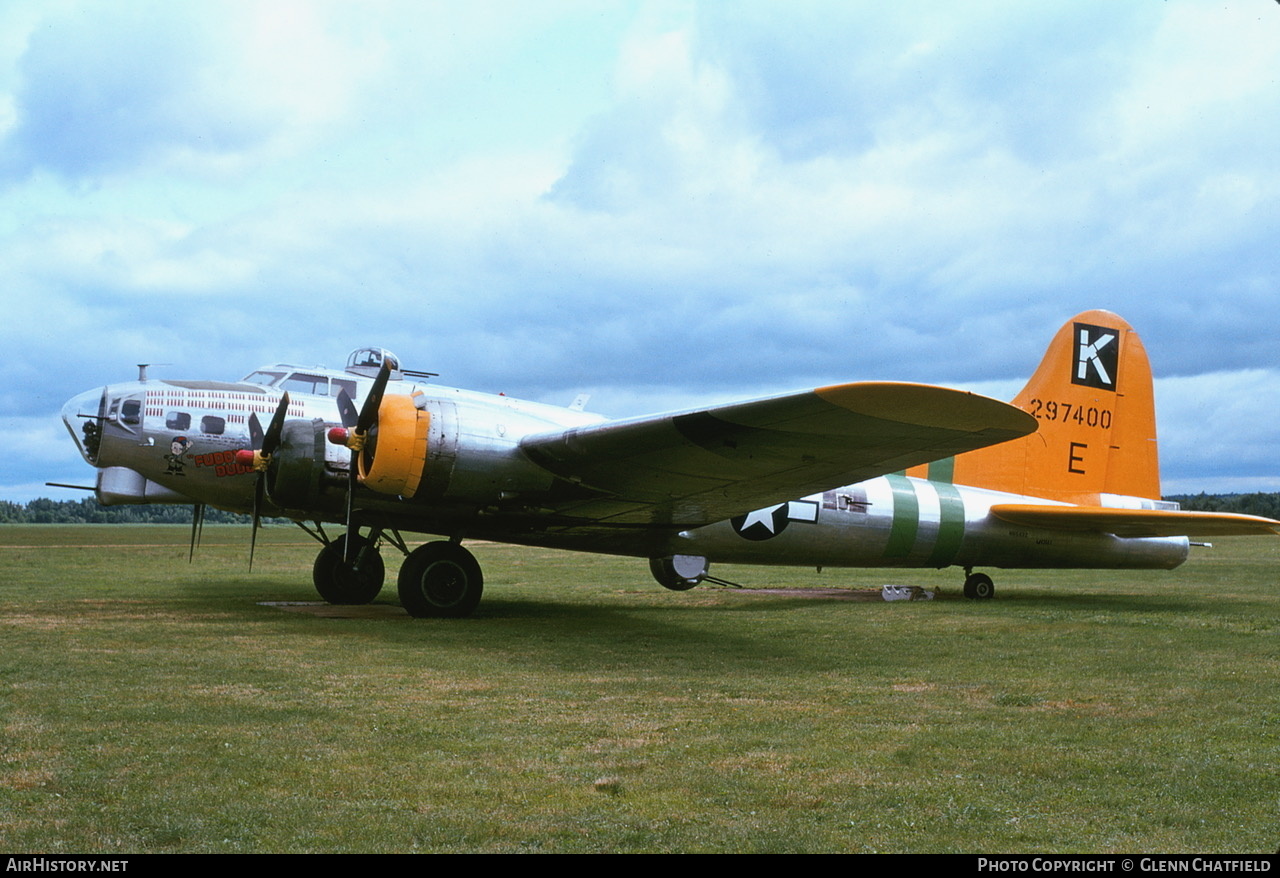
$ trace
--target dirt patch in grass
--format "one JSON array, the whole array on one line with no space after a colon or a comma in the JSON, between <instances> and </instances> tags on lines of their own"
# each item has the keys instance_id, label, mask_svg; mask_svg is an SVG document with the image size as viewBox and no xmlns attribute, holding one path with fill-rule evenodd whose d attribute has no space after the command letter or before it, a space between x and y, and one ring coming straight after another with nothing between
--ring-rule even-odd
<instances>
[{"instance_id":1,"label":"dirt patch in grass","mask_svg":"<svg viewBox=\"0 0 1280 878\"><path fill-rule=\"evenodd\" d=\"M852 601L883 601L882 589L816 588L750 588L748 589L726 589L725 593L752 595L769 595L793 597L828 598Z\"/></svg>"}]
</instances>

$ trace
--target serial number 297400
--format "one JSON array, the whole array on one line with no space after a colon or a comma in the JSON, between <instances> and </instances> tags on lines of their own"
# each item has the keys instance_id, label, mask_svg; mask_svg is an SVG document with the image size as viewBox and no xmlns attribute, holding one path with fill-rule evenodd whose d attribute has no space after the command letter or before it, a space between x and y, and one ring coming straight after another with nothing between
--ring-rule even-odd
<instances>
[{"instance_id":1,"label":"serial number 297400","mask_svg":"<svg viewBox=\"0 0 1280 878\"><path fill-rule=\"evenodd\" d=\"M1047 401L1033 398L1029 402L1027 411L1038 419L1051 422L1072 422L1083 426L1110 429L1112 421L1112 413L1110 409L1079 405L1071 403L1051 400Z\"/></svg>"}]
</instances>

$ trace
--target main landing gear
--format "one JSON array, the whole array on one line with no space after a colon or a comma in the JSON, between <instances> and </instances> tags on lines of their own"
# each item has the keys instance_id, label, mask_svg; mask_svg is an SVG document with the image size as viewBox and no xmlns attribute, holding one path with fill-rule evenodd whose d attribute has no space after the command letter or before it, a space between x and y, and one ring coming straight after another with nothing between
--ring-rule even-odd
<instances>
[{"instance_id":1,"label":"main landing gear","mask_svg":"<svg viewBox=\"0 0 1280 878\"><path fill-rule=\"evenodd\" d=\"M318 593L328 603L338 605L369 604L381 591L385 578L385 566L378 546L384 537L407 555L398 575L398 591L401 604L410 615L420 618L434 617L455 618L467 616L477 607L483 593L483 574L475 557L458 543L449 541L429 542L410 552L396 534L374 530L369 537L353 535L350 550L345 552L347 535L326 542L317 556L313 568L313 581ZM324 540L324 533L304 528L318 539Z\"/></svg>"},{"instance_id":2,"label":"main landing gear","mask_svg":"<svg viewBox=\"0 0 1280 878\"><path fill-rule=\"evenodd\" d=\"M318 593L331 605L357 605L370 603L381 591L385 577L385 566L375 541L356 535L352 538L350 552L346 551L347 536L345 534L321 548L313 566L313 581Z\"/></svg>"},{"instance_id":3,"label":"main landing gear","mask_svg":"<svg viewBox=\"0 0 1280 878\"><path fill-rule=\"evenodd\" d=\"M457 618L467 616L475 609L481 598L483 589L483 576L480 566L472 554L458 543L446 541L437 541L424 544L408 554L401 567L398 579L398 590L401 604L410 615L419 618L434 617Z\"/></svg>"},{"instance_id":4,"label":"main landing gear","mask_svg":"<svg viewBox=\"0 0 1280 878\"><path fill-rule=\"evenodd\" d=\"M994 597L994 583L990 576L982 573L973 573L971 568L966 568L966 577L963 588L964 596L971 600L986 600Z\"/></svg>"}]
</instances>

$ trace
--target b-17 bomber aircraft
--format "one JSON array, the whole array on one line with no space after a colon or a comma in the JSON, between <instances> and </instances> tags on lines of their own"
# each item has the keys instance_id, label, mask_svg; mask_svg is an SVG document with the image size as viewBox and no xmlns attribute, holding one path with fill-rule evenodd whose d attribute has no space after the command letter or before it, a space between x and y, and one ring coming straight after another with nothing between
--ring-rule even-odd
<instances>
[{"instance_id":1,"label":"b-17 bomber aircraft","mask_svg":"<svg viewBox=\"0 0 1280 878\"><path fill-rule=\"evenodd\" d=\"M238 382L149 378L97 388L70 399L61 415L85 459L98 469L95 493L102 504L178 503L194 505L193 548L204 505L253 514L250 561L261 515L290 517L322 544L312 572L319 595L334 604L370 603L384 586L383 546L389 544L406 554L398 575L399 602L415 617L461 617L473 612L482 595L483 575L464 538L647 558L653 576L665 587L681 591L711 580L711 562L829 567L963 568L966 597L992 598L993 580L975 568L1174 568L1188 558L1190 537L1280 533L1280 522L1253 516L1188 512L1160 499L1152 378L1146 352L1133 328L1113 313L1089 310L1063 325L1031 380L1010 404L953 389L906 383L850 383L701 409L615 420L583 411L583 399L566 408L436 385L381 348L358 349L343 369L266 366ZM405 532L445 536L409 550Z\"/></svg>"}]
</instances>

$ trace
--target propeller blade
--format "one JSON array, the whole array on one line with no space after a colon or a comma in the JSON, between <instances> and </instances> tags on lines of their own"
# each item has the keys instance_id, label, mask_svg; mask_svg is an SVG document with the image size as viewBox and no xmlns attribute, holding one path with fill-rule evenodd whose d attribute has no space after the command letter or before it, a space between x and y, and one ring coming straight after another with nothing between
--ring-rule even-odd
<instances>
[{"instance_id":1,"label":"propeller blade","mask_svg":"<svg viewBox=\"0 0 1280 878\"><path fill-rule=\"evenodd\" d=\"M378 412L390 375L391 370L389 364L384 362L366 399L359 413L356 428L357 432L366 433L376 423Z\"/></svg>"},{"instance_id":2,"label":"propeller blade","mask_svg":"<svg viewBox=\"0 0 1280 878\"><path fill-rule=\"evenodd\" d=\"M281 398L265 433L261 433L261 442L255 446L262 461L268 462L271 456L279 446L290 400L289 393L285 392ZM265 480L267 473L265 467L257 472L255 480L251 530L251 541L249 559L249 569L251 572L256 546L256 535L260 525L261 513L265 496ZM254 428L261 432L261 427L257 420L256 413L251 413L250 420L251 439L254 435Z\"/></svg>"},{"instance_id":3,"label":"propeller blade","mask_svg":"<svg viewBox=\"0 0 1280 878\"><path fill-rule=\"evenodd\" d=\"M252 571L256 542L256 536L260 523L262 502L265 494L265 484L263 480L263 473L259 473L255 483L255 491L252 515L251 534L251 541L249 557L249 571Z\"/></svg>"},{"instance_id":4,"label":"propeller blade","mask_svg":"<svg viewBox=\"0 0 1280 878\"><path fill-rule=\"evenodd\" d=\"M344 564L349 561L349 553L352 542L351 535L353 527L353 498L358 480L355 457L359 452L353 451L349 475L346 502L346 518L345 516L347 538L344 542L343 553Z\"/></svg>"},{"instance_id":5,"label":"propeller blade","mask_svg":"<svg viewBox=\"0 0 1280 878\"><path fill-rule=\"evenodd\" d=\"M351 428L358 424L359 413L352 399L345 389L343 388L338 391L337 402L341 422L344 427Z\"/></svg>"},{"instance_id":6,"label":"propeller blade","mask_svg":"<svg viewBox=\"0 0 1280 878\"><path fill-rule=\"evenodd\" d=\"M264 456L270 456L278 447L281 437L284 422L286 418L290 399L287 390L281 398L263 439L261 450Z\"/></svg>"},{"instance_id":7,"label":"propeller blade","mask_svg":"<svg viewBox=\"0 0 1280 878\"><path fill-rule=\"evenodd\" d=\"M264 432L256 412L251 412L248 423L250 435L250 449L256 451L261 449L264 437Z\"/></svg>"},{"instance_id":8,"label":"propeller blade","mask_svg":"<svg viewBox=\"0 0 1280 878\"><path fill-rule=\"evenodd\" d=\"M194 552L199 544L202 534L202 530L205 508L204 503L198 503L193 506L192 521L192 528L190 542L189 563L193 563Z\"/></svg>"},{"instance_id":9,"label":"propeller blade","mask_svg":"<svg viewBox=\"0 0 1280 878\"><path fill-rule=\"evenodd\" d=\"M346 538L344 542L344 563L349 561L350 548L355 541L356 531L354 520L354 503L353 499L358 480L358 459L370 431L375 427L381 402L391 373L390 363L384 360L372 388L367 396L356 420L354 430L361 439L357 447L352 449L349 470L346 516Z\"/></svg>"}]
</instances>

